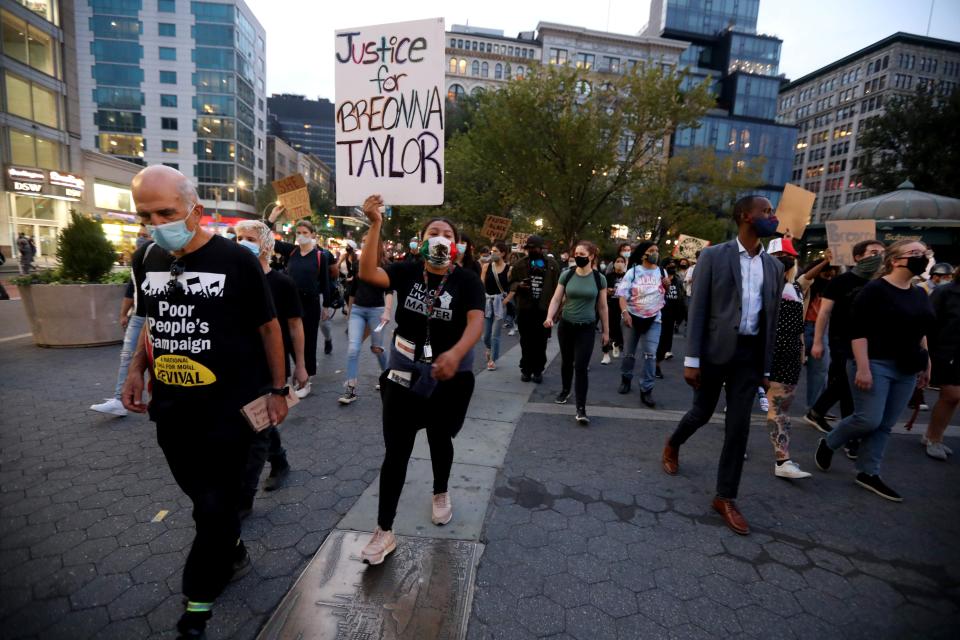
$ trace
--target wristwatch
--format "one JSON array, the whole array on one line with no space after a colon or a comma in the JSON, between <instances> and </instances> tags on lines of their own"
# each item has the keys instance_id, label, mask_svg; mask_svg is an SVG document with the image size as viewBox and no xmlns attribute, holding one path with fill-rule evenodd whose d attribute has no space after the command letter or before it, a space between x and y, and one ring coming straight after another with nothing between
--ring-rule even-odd
<instances>
[{"instance_id":1,"label":"wristwatch","mask_svg":"<svg viewBox=\"0 0 960 640\"><path fill-rule=\"evenodd\" d=\"M269 391L270 395L285 396L289 395L290 387L289 385L279 388L271 388Z\"/></svg>"}]
</instances>

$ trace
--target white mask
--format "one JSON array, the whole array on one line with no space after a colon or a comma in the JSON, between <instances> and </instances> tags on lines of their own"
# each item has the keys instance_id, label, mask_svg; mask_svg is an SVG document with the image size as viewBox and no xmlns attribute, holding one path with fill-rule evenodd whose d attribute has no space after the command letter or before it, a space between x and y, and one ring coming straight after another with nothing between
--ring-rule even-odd
<instances>
[{"instance_id":1,"label":"white mask","mask_svg":"<svg viewBox=\"0 0 960 640\"><path fill-rule=\"evenodd\" d=\"M315 243L315 239L314 239L307 235L297 235L296 240L297 244L301 246L309 246Z\"/></svg>"}]
</instances>

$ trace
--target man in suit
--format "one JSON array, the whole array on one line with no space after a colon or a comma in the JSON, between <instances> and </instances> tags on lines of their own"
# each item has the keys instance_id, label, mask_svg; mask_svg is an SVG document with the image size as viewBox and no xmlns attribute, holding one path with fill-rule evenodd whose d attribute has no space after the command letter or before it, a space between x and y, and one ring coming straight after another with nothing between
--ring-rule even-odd
<instances>
[{"instance_id":1,"label":"man in suit","mask_svg":"<svg viewBox=\"0 0 960 640\"><path fill-rule=\"evenodd\" d=\"M733 215L738 227L738 235L734 240L704 249L697 264L697 274L688 316L688 346L684 366L684 380L695 390L692 408L685 414L663 448L662 463L666 474L675 475L679 468L679 449L713 414L722 388L726 386L725 438L719 462L717 485L713 507L735 533L747 536L750 527L735 505L749 432L751 410L758 385L767 387L784 272L783 265L764 251L759 238L774 236L778 223L769 200L761 196L746 196L735 203Z\"/></svg>"}]
</instances>

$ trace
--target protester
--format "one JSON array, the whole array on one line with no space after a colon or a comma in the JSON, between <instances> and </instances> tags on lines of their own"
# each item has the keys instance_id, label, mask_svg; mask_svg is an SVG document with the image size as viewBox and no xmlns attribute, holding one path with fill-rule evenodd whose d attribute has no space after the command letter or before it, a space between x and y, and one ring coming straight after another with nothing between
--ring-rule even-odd
<instances>
[{"instance_id":1,"label":"protester","mask_svg":"<svg viewBox=\"0 0 960 640\"><path fill-rule=\"evenodd\" d=\"M347 361L345 391L338 399L339 404L347 405L357 400L359 361L360 350L366 333L369 333L371 341L371 352L377 357L381 373L388 367L388 358L383 347L384 326L391 321L393 304L393 294L391 290L376 287L358 277L354 281L354 289L351 300L348 328L349 343ZM379 267L386 268L388 264L382 243L375 242L368 233L364 240L364 251L370 251L376 256L379 251Z\"/></svg>"},{"instance_id":2,"label":"protester","mask_svg":"<svg viewBox=\"0 0 960 640\"><path fill-rule=\"evenodd\" d=\"M293 379L301 388L307 384L308 376L305 366L304 346L305 340L302 320L303 312L296 284L287 274L272 269L269 264L269 258L273 251L274 241L272 231L262 221L244 220L236 224L236 241L257 257L268 284L280 327L284 351L284 367L286 379L291 378L290 361L294 362ZM271 426L254 435L246 469L244 486L240 501L239 514L242 520L251 513L261 473L268 459L271 469L263 488L269 492L280 488L289 473L290 468L277 426Z\"/></svg>"},{"instance_id":3,"label":"protester","mask_svg":"<svg viewBox=\"0 0 960 640\"><path fill-rule=\"evenodd\" d=\"M135 282L142 294L148 334L133 357L122 395L126 410L148 414L157 425L157 438L175 480L192 501L196 532L184 569L182 589L187 608L176 626L184 638L201 638L215 600L232 577L249 568L250 559L240 538L239 497L253 432L240 413L243 406L268 392L266 403L271 424L279 425L287 415L282 338L267 283L260 266L248 250L200 226L203 209L193 185L178 171L160 164L143 169L132 181L133 197L140 220L147 224L160 251L137 250L133 262ZM149 405L143 402L143 374L149 367L152 379Z\"/></svg>"},{"instance_id":4,"label":"protester","mask_svg":"<svg viewBox=\"0 0 960 640\"><path fill-rule=\"evenodd\" d=\"M553 328L555 315L562 309L558 330L558 340L560 348L562 389L554 402L565 405L569 397L576 372L575 400L576 404L576 421L583 426L590 424L586 411L586 397L588 389L588 367L594 345L594 328L599 318L602 326L602 346L609 344L608 315L605 283L600 273L591 265L597 254L597 246L588 241L580 241L573 250L577 268L562 272L550 303L544 325L548 329Z\"/></svg>"},{"instance_id":5,"label":"protester","mask_svg":"<svg viewBox=\"0 0 960 640\"><path fill-rule=\"evenodd\" d=\"M738 227L738 236L733 240L704 249L697 264L697 276L689 313L688 343L684 374L685 381L694 389L693 407L687 412L665 444L662 456L663 471L673 476L679 471L679 448L713 415L722 387L726 386L725 436L719 463L716 493L712 506L735 533L748 535L749 525L735 504L740 481L750 426L750 417L755 391L761 382L766 383L770 371L783 279L783 265L764 251L760 239L775 234L778 223L769 200L761 196L746 196L735 202L733 215Z\"/></svg>"},{"instance_id":6,"label":"protester","mask_svg":"<svg viewBox=\"0 0 960 640\"><path fill-rule=\"evenodd\" d=\"M497 369L496 363L499 358L503 321L506 305L512 302L513 292L507 293L509 286L509 270L504 259L508 254L506 243L498 242L489 250L490 259L482 264L480 279L484 285L486 298L484 314L485 318L483 340L486 350L487 368L489 372Z\"/></svg>"},{"instance_id":7,"label":"protester","mask_svg":"<svg viewBox=\"0 0 960 640\"><path fill-rule=\"evenodd\" d=\"M774 469L775 476L790 479L801 479L810 477L810 473L802 471L797 463L790 459L790 435L791 421L789 413L799 379L802 366L803 340L803 299L801 287L794 282L797 270L796 258L788 254L778 256L778 260L783 264L785 284L781 294L769 381L767 424L776 462Z\"/></svg>"},{"instance_id":8,"label":"protester","mask_svg":"<svg viewBox=\"0 0 960 640\"><path fill-rule=\"evenodd\" d=\"M24 276L32 271L32 265L35 255L35 246L32 241L32 239L27 237L23 232L20 232L17 239L17 247L19 255L19 273Z\"/></svg>"},{"instance_id":9,"label":"protester","mask_svg":"<svg viewBox=\"0 0 960 640\"><path fill-rule=\"evenodd\" d=\"M132 270L131 279L126 288L120 311L119 322L125 331L120 356L120 365L118 370L114 396L101 403L92 405L89 409L105 414L123 417L129 414L122 404L122 392L128 372L129 365L138 345L145 320L143 306L139 304L140 292L134 285ZM153 242L146 226L141 223L136 240L136 250ZM150 251L163 251L155 245Z\"/></svg>"},{"instance_id":10,"label":"protester","mask_svg":"<svg viewBox=\"0 0 960 640\"><path fill-rule=\"evenodd\" d=\"M926 269L925 244L912 240L900 240L887 247L880 276L864 286L852 305L851 330L853 361L848 366L855 412L842 420L819 443L815 456L817 467L826 472L830 468L833 452L853 438L859 439L856 483L888 500L901 503L902 497L881 479L880 470L890 430L906 407L915 387L924 388L930 379L931 363L927 349L927 337L934 328L934 312L926 293L911 284L911 280Z\"/></svg>"},{"instance_id":11,"label":"protester","mask_svg":"<svg viewBox=\"0 0 960 640\"><path fill-rule=\"evenodd\" d=\"M473 243L467 235L461 233L460 240L457 244L457 265L473 271L479 276L480 272L480 264L474 257L475 247Z\"/></svg>"},{"instance_id":12,"label":"protester","mask_svg":"<svg viewBox=\"0 0 960 640\"><path fill-rule=\"evenodd\" d=\"M666 286L664 296L665 304L661 311L661 330L656 353L656 378L664 378L660 369L660 363L673 357L672 351L674 335L678 326L686 316L686 296L682 280L679 276L677 268L677 263L673 258L665 259L664 267L669 282Z\"/></svg>"},{"instance_id":13,"label":"protester","mask_svg":"<svg viewBox=\"0 0 960 640\"><path fill-rule=\"evenodd\" d=\"M617 289L626 272L626 265L628 259L619 254L613 262L612 269L606 276L607 292L608 328L610 335L609 351L605 351L600 364L608 365L611 361L611 357L620 358L620 352L623 346L623 334L620 319L620 313L619 299L617 295Z\"/></svg>"},{"instance_id":14,"label":"protester","mask_svg":"<svg viewBox=\"0 0 960 640\"><path fill-rule=\"evenodd\" d=\"M804 353L806 372L806 408L808 412L824 389L830 360L827 335L823 334L822 341L823 356L819 358L812 358L811 351L814 341L816 321L822 302L822 295L826 287L836 274L836 268L831 264L832 254L827 248L822 259L814 263L801 275L796 279L804 293Z\"/></svg>"},{"instance_id":15,"label":"protester","mask_svg":"<svg viewBox=\"0 0 960 640\"><path fill-rule=\"evenodd\" d=\"M530 235L527 239L524 247L527 253L525 258L516 262L509 275L510 291L514 293L517 309L516 325L520 335L521 358L520 363L521 381L541 383L543 371L546 365L546 347L551 331L544 326L551 294L556 288L561 268L554 259L543 254L544 241L539 235Z\"/></svg>"},{"instance_id":16,"label":"protester","mask_svg":"<svg viewBox=\"0 0 960 640\"><path fill-rule=\"evenodd\" d=\"M940 286L950 284L954 278L954 271L953 266L945 262L941 262L933 265L929 274L929 278L920 285L923 290L930 294Z\"/></svg>"},{"instance_id":17,"label":"protester","mask_svg":"<svg viewBox=\"0 0 960 640\"><path fill-rule=\"evenodd\" d=\"M930 349L932 364L931 384L939 388L939 397L932 409L925 435L921 439L929 457L943 461L954 452L943 441L944 433L960 402L960 282L951 271L950 278L943 277L930 297L936 318L934 327L930 334Z\"/></svg>"},{"instance_id":18,"label":"protester","mask_svg":"<svg viewBox=\"0 0 960 640\"><path fill-rule=\"evenodd\" d=\"M832 279L824 288L810 352L813 358L818 359L823 356L824 334L829 336L830 363L826 387L804 416L804 420L822 433L829 433L832 428L826 419L827 411L839 401L841 417L845 418L852 414L854 406L847 374L847 361L853 357L851 349L852 331L851 309L854 299L883 264L884 244L877 240L864 240L853 246L852 255L855 265L851 270ZM846 453L853 460L856 456L856 441L850 441Z\"/></svg>"},{"instance_id":19,"label":"protester","mask_svg":"<svg viewBox=\"0 0 960 640\"><path fill-rule=\"evenodd\" d=\"M695 270L697 261L698 261L701 255L701 251L699 249L695 254L695 259L685 272L684 279L683 281L686 295L689 300L692 296Z\"/></svg>"},{"instance_id":20,"label":"protester","mask_svg":"<svg viewBox=\"0 0 960 640\"><path fill-rule=\"evenodd\" d=\"M339 272L339 279L342 284L344 293L344 302L343 313L349 316L350 309L349 298L349 294L353 289L359 269L359 262L357 254L357 243L351 239L347 239L344 243L344 249L337 259L337 264Z\"/></svg>"},{"instance_id":21,"label":"protester","mask_svg":"<svg viewBox=\"0 0 960 640\"><path fill-rule=\"evenodd\" d=\"M670 281L665 272L659 265L659 250L656 244L649 242L640 242L634 249L629 260L626 273L618 288L619 303L624 330L623 358L621 364L621 384L617 392L624 394L629 393L634 372L637 347L642 338L643 379L640 385L640 398L644 405L654 409L656 404L652 396L655 380L657 349L662 329L662 318L661 311L665 304L665 293Z\"/></svg>"},{"instance_id":22,"label":"protester","mask_svg":"<svg viewBox=\"0 0 960 640\"><path fill-rule=\"evenodd\" d=\"M422 262L423 258L420 254L420 241L418 237L414 236L408 241L408 250L403 259L404 262Z\"/></svg>"},{"instance_id":23,"label":"protester","mask_svg":"<svg viewBox=\"0 0 960 640\"><path fill-rule=\"evenodd\" d=\"M628 242L625 242L618 245L616 254L613 261L609 262L606 269L601 271L606 275L613 274L615 265L616 258L623 258L624 264L628 261L632 252L633 248L632 244Z\"/></svg>"},{"instance_id":24,"label":"protester","mask_svg":"<svg viewBox=\"0 0 960 640\"><path fill-rule=\"evenodd\" d=\"M426 428L434 476L432 522L438 526L449 523L453 515L448 483L453 457L453 439L462 427L474 386L472 369L474 348L483 330L484 292L479 277L469 270L455 265L459 233L448 219L436 218L426 222L421 249L425 263L393 263L385 269L378 265L377 250L364 252L361 258L360 277L373 286L397 291L396 325L388 370L380 376L385 454L380 477L377 526L370 540L361 553L361 559L368 564L380 564L396 547L397 541L392 528L417 430ZM382 198L374 194L363 203L363 210L370 222L369 237L372 244L378 242L382 224Z\"/></svg>"},{"instance_id":25,"label":"protester","mask_svg":"<svg viewBox=\"0 0 960 640\"><path fill-rule=\"evenodd\" d=\"M232 226L227 227L223 235L227 239L237 241L237 236L236 229Z\"/></svg>"},{"instance_id":26,"label":"protester","mask_svg":"<svg viewBox=\"0 0 960 640\"><path fill-rule=\"evenodd\" d=\"M305 341L304 348L306 370L311 379L317 374L316 356L317 352L318 328L324 337L324 354L331 354L333 346L331 331L326 321L334 316L333 295L334 280L338 274L338 264L330 252L317 245L317 238L314 226L309 220L301 219L296 222L296 245L276 240L273 250L287 257L287 272L296 283L304 314L303 319ZM273 209L266 222L269 228L285 210L281 205ZM306 397L310 392L312 383L308 382L304 387L296 389L297 397ZM323 306L321 311L321 296Z\"/></svg>"}]
</instances>

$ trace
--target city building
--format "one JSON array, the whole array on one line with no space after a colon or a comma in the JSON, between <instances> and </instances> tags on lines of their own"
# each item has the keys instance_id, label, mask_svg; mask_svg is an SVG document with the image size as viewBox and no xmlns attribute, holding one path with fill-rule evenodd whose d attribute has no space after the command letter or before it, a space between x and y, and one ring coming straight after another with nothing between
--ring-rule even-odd
<instances>
[{"instance_id":1,"label":"city building","mask_svg":"<svg viewBox=\"0 0 960 640\"><path fill-rule=\"evenodd\" d=\"M274 94L267 99L269 123L268 127L270 135L281 139L297 151L316 156L334 171L336 158L334 104L326 99L310 100L301 95L285 94Z\"/></svg>"},{"instance_id":2,"label":"city building","mask_svg":"<svg viewBox=\"0 0 960 640\"><path fill-rule=\"evenodd\" d=\"M172 0L82 0L75 3L79 108L83 147L141 164L168 164L196 181L202 204L218 219L254 216L254 192L266 179L265 31L243 0L208 1Z\"/></svg>"},{"instance_id":3,"label":"city building","mask_svg":"<svg viewBox=\"0 0 960 640\"><path fill-rule=\"evenodd\" d=\"M792 126L777 122L777 102L779 89L784 80L778 69L782 41L775 36L757 34L757 18L760 0L740 0L736 2L714 2L710 0L651 0L650 21L642 32L691 43L680 57L679 66L688 71L687 87L708 80L718 101L703 119L699 128L679 130L673 137L672 154L691 148L712 148L717 154L734 155L745 162L756 161L763 162L763 186L753 191L765 195L776 205L785 183L790 181L797 130Z\"/></svg>"},{"instance_id":4,"label":"city building","mask_svg":"<svg viewBox=\"0 0 960 640\"><path fill-rule=\"evenodd\" d=\"M301 172L307 184L316 184L329 193L332 187L332 169L319 158L311 153L303 153L292 147L280 137L269 135L267 139L267 173L268 181L274 181Z\"/></svg>"},{"instance_id":5,"label":"city building","mask_svg":"<svg viewBox=\"0 0 960 640\"><path fill-rule=\"evenodd\" d=\"M483 90L496 89L513 78L521 78L527 73L531 65L539 62L541 58L541 46L532 32L521 32L517 38L506 37L501 30L459 25L453 25L447 33L447 61L446 78L447 98L452 101L466 94L474 95Z\"/></svg>"},{"instance_id":6,"label":"city building","mask_svg":"<svg viewBox=\"0 0 960 640\"><path fill-rule=\"evenodd\" d=\"M858 176L865 158L857 143L866 123L884 112L884 107L894 96L912 93L921 88L929 88L946 95L956 90L960 81L960 43L898 32L787 84L781 87L778 108L779 122L799 127L790 181L817 194L812 221L821 223L844 205L862 200L872 195Z\"/></svg>"}]
</instances>

